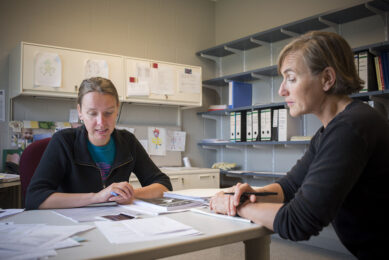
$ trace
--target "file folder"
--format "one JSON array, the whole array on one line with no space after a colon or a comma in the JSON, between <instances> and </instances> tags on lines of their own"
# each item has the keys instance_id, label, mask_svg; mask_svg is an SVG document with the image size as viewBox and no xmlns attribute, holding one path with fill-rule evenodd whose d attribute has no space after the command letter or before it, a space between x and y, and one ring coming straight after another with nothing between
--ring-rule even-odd
<instances>
[{"instance_id":1,"label":"file folder","mask_svg":"<svg viewBox=\"0 0 389 260\"><path fill-rule=\"evenodd\" d=\"M278 122L279 118L278 113L279 115L279 110L277 109L272 109L272 124L271 139L274 141L278 141Z\"/></svg>"},{"instance_id":2,"label":"file folder","mask_svg":"<svg viewBox=\"0 0 389 260\"><path fill-rule=\"evenodd\" d=\"M259 112L258 110L254 110L253 112L252 110L252 141L259 141L258 138L259 136L260 138L259 131L260 129Z\"/></svg>"},{"instance_id":3,"label":"file folder","mask_svg":"<svg viewBox=\"0 0 389 260\"><path fill-rule=\"evenodd\" d=\"M235 112L230 112L230 140L231 142L235 142L236 140L236 134L235 136L236 131L236 127Z\"/></svg>"},{"instance_id":4,"label":"file folder","mask_svg":"<svg viewBox=\"0 0 389 260\"><path fill-rule=\"evenodd\" d=\"M253 127L252 120L252 113L254 112L250 111L247 111L246 114L246 141L248 142L253 141L253 136L252 131Z\"/></svg>"},{"instance_id":5,"label":"file folder","mask_svg":"<svg viewBox=\"0 0 389 260\"><path fill-rule=\"evenodd\" d=\"M278 132L278 141L289 141L292 135L293 136L300 135L300 128L301 130L300 123L300 119L298 118L294 118L290 116L287 109L283 108L284 109L279 109Z\"/></svg>"},{"instance_id":6,"label":"file folder","mask_svg":"<svg viewBox=\"0 0 389 260\"><path fill-rule=\"evenodd\" d=\"M246 141L246 111L238 111L240 112L235 112L235 122L236 126L235 131L235 141L238 142L242 142Z\"/></svg>"},{"instance_id":7,"label":"file folder","mask_svg":"<svg viewBox=\"0 0 389 260\"><path fill-rule=\"evenodd\" d=\"M229 109L233 109L241 107L251 106L252 104L252 84L248 83L238 82L233 81L229 82L229 100L228 107Z\"/></svg>"},{"instance_id":8,"label":"file folder","mask_svg":"<svg viewBox=\"0 0 389 260\"><path fill-rule=\"evenodd\" d=\"M271 126L272 128L271 121L271 110L270 108L268 109L263 109L260 111L261 123L261 135L260 140L263 141L270 141L271 139Z\"/></svg>"}]
</instances>

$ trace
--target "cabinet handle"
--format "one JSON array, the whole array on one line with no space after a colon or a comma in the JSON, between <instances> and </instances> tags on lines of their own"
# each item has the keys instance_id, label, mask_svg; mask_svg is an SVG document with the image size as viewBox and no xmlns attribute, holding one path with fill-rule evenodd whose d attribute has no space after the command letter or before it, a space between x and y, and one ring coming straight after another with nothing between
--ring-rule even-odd
<instances>
[{"instance_id":1,"label":"cabinet handle","mask_svg":"<svg viewBox=\"0 0 389 260\"><path fill-rule=\"evenodd\" d=\"M78 89L78 85L75 85L74 88L74 89L77 93Z\"/></svg>"},{"instance_id":2,"label":"cabinet handle","mask_svg":"<svg viewBox=\"0 0 389 260\"><path fill-rule=\"evenodd\" d=\"M206 178L210 178L213 176L209 175L199 175L199 178L201 179L204 178L202 179Z\"/></svg>"}]
</instances>

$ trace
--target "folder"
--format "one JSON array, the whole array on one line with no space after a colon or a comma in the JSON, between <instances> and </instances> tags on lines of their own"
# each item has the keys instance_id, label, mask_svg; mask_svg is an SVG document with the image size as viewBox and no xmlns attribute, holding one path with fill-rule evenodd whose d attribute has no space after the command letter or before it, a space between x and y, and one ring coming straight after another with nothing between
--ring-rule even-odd
<instances>
[{"instance_id":1,"label":"folder","mask_svg":"<svg viewBox=\"0 0 389 260\"><path fill-rule=\"evenodd\" d=\"M359 62L359 68L358 72L359 76L363 81L364 79L363 89L359 92L364 92L377 90L377 78L375 70L374 59L372 55L369 51L363 51L358 54Z\"/></svg>"},{"instance_id":2,"label":"folder","mask_svg":"<svg viewBox=\"0 0 389 260\"><path fill-rule=\"evenodd\" d=\"M259 111L257 110L253 110L252 113L252 141L258 141L259 133L260 126L259 122Z\"/></svg>"},{"instance_id":3,"label":"folder","mask_svg":"<svg viewBox=\"0 0 389 260\"><path fill-rule=\"evenodd\" d=\"M247 111L246 114L246 141L248 142L253 141L253 135L252 131L253 127L252 120L252 111Z\"/></svg>"},{"instance_id":4,"label":"folder","mask_svg":"<svg viewBox=\"0 0 389 260\"><path fill-rule=\"evenodd\" d=\"M253 84L240 82L232 81L230 82L229 83L229 100L228 107L229 109L233 109L241 107L251 106L252 104L252 85Z\"/></svg>"},{"instance_id":5,"label":"folder","mask_svg":"<svg viewBox=\"0 0 389 260\"><path fill-rule=\"evenodd\" d=\"M271 139L271 126L272 128L271 121L271 109L269 108L267 109L263 109L260 111L261 125L261 135L260 140L263 141L270 141Z\"/></svg>"},{"instance_id":6,"label":"folder","mask_svg":"<svg viewBox=\"0 0 389 260\"><path fill-rule=\"evenodd\" d=\"M279 110L277 109L272 109L272 125L271 136L271 140L276 141L278 141L278 114Z\"/></svg>"},{"instance_id":7,"label":"folder","mask_svg":"<svg viewBox=\"0 0 389 260\"><path fill-rule=\"evenodd\" d=\"M236 130L236 123L235 112L230 112L230 140L231 142L235 142L236 140L236 134L235 136Z\"/></svg>"},{"instance_id":8,"label":"folder","mask_svg":"<svg viewBox=\"0 0 389 260\"><path fill-rule=\"evenodd\" d=\"M300 128L301 130L300 123L300 119L298 118L294 118L290 116L287 109L283 108L278 110L278 117L279 115L278 124L278 141L286 141L290 140L291 137L294 136L300 135Z\"/></svg>"},{"instance_id":9,"label":"folder","mask_svg":"<svg viewBox=\"0 0 389 260\"><path fill-rule=\"evenodd\" d=\"M242 142L246 141L246 111L238 111L240 112L235 112L235 122L236 126L235 131L236 142Z\"/></svg>"}]
</instances>

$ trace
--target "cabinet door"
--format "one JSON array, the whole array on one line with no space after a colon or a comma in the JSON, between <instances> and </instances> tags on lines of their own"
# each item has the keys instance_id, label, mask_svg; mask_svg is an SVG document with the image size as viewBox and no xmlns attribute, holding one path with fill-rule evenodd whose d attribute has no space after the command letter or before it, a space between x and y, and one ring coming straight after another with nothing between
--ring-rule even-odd
<instances>
[{"instance_id":1,"label":"cabinet door","mask_svg":"<svg viewBox=\"0 0 389 260\"><path fill-rule=\"evenodd\" d=\"M187 176L176 175L172 175L174 176L169 176L170 178L171 183L173 187L173 191L178 190L186 189L185 184L186 182L185 177Z\"/></svg>"},{"instance_id":2,"label":"cabinet door","mask_svg":"<svg viewBox=\"0 0 389 260\"><path fill-rule=\"evenodd\" d=\"M87 61L105 61L108 66L108 78L112 80L118 91L121 98L123 97L123 58L119 56L95 53L91 52L68 49L57 47L51 47L29 44L23 44L23 56L22 78L23 80L22 91L31 94L45 94L59 96L69 96L74 97L77 95L79 86L86 75L86 67ZM60 84L58 87L39 85L35 85L35 73L37 58L38 56L43 54L56 54L60 58L62 70Z\"/></svg>"},{"instance_id":3,"label":"cabinet door","mask_svg":"<svg viewBox=\"0 0 389 260\"><path fill-rule=\"evenodd\" d=\"M182 105L197 106L201 106L202 99L201 68L197 67L150 61L131 58L127 58L125 62L126 64L125 100L133 102Z\"/></svg>"},{"instance_id":4,"label":"cabinet door","mask_svg":"<svg viewBox=\"0 0 389 260\"><path fill-rule=\"evenodd\" d=\"M188 188L219 188L219 175L215 173L203 173L201 174L196 174L189 176L187 176L191 178L185 183L189 183Z\"/></svg>"}]
</instances>

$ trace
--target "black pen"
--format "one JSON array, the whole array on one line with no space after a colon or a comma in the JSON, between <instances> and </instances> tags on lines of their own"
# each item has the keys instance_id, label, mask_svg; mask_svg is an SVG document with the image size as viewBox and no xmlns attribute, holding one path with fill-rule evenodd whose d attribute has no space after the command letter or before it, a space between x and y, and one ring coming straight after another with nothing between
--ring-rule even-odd
<instances>
[{"instance_id":1,"label":"black pen","mask_svg":"<svg viewBox=\"0 0 389 260\"><path fill-rule=\"evenodd\" d=\"M252 195L259 196L263 196L276 195L279 193L275 192L243 192L240 198L240 203L242 203L249 199L249 196ZM236 193L232 192L226 192L225 195L233 195Z\"/></svg>"}]
</instances>

